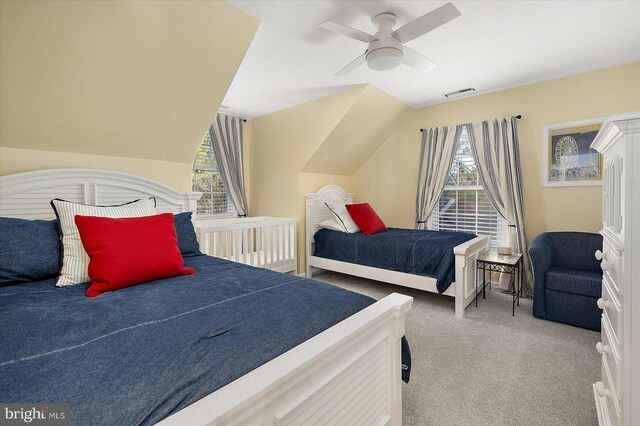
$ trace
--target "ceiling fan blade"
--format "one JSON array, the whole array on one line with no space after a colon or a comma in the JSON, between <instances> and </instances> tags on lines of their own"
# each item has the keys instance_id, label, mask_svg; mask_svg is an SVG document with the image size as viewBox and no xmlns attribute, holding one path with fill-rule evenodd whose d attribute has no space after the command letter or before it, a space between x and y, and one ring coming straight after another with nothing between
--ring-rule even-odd
<instances>
[{"instance_id":1,"label":"ceiling fan blade","mask_svg":"<svg viewBox=\"0 0 640 426\"><path fill-rule=\"evenodd\" d=\"M343 68L334 75L338 76L343 76L348 74L357 68L366 63L366 54L362 54L362 55L358 57Z\"/></svg>"},{"instance_id":2,"label":"ceiling fan blade","mask_svg":"<svg viewBox=\"0 0 640 426\"><path fill-rule=\"evenodd\" d=\"M448 3L424 15L409 22L392 33L392 35L401 42L405 43L419 37L452 20L461 15L461 13L452 3Z\"/></svg>"},{"instance_id":3,"label":"ceiling fan blade","mask_svg":"<svg viewBox=\"0 0 640 426\"><path fill-rule=\"evenodd\" d=\"M346 36L366 43L377 40L375 37L365 32L346 26L330 21L326 21L317 25L323 28Z\"/></svg>"},{"instance_id":4,"label":"ceiling fan blade","mask_svg":"<svg viewBox=\"0 0 640 426\"><path fill-rule=\"evenodd\" d=\"M430 60L423 56L419 53L414 50L404 46L403 48L404 52L403 63L408 66L415 69L420 72L425 73L431 71L438 66Z\"/></svg>"}]
</instances>

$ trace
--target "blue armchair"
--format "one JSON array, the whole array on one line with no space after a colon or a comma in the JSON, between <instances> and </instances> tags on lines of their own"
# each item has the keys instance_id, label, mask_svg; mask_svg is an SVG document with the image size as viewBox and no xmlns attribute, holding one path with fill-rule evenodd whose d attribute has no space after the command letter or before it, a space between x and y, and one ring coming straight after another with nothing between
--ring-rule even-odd
<instances>
[{"instance_id":1,"label":"blue armchair","mask_svg":"<svg viewBox=\"0 0 640 426\"><path fill-rule=\"evenodd\" d=\"M601 297L602 279L602 271L599 263L594 256L595 250L602 250L603 240L600 234L577 232L549 232L538 235L530 244L529 253L532 260L534 273L534 290L533 313L536 317L594 330L600 330L601 311L597 306L597 299Z\"/></svg>"}]
</instances>

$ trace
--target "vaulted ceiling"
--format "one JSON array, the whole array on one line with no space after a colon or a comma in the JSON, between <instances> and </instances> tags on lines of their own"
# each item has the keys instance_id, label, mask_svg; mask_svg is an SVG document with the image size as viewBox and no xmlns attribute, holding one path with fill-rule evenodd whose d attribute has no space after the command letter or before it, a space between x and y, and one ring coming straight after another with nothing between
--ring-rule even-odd
<instances>
[{"instance_id":1,"label":"vaulted ceiling","mask_svg":"<svg viewBox=\"0 0 640 426\"><path fill-rule=\"evenodd\" d=\"M228 113L252 118L348 89L360 84L370 84L414 108L444 101L444 94L473 86L478 94L640 60L640 1L476 1L450 0L463 14L449 23L406 44L438 64L437 68L426 75L404 66L390 71L373 71L364 66L345 77L335 77L335 73L365 50L367 44L318 28L317 23L330 20L371 33L376 32L371 17L383 12L396 13L399 26L444 4L447 0L431 1L367 1L321 0L310 1L230 0L231 4L259 19L262 23L223 103Z\"/></svg>"},{"instance_id":2,"label":"vaulted ceiling","mask_svg":"<svg viewBox=\"0 0 640 426\"><path fill-rule=\"evenodd\" d=\"M401 119L411 108L372 86L367 85L335 124L331 131L302 168L304 172L352 176L384 142L401 121Z\"/></svg>"}]
</instances>

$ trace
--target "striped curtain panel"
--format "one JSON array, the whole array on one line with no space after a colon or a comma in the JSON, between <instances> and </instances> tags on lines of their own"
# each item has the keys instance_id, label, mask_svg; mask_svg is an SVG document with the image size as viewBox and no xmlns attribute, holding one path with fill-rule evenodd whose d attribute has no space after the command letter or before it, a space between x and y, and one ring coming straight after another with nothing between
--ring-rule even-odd
<instances>
[{"instance_id":1,"label":"striped curtain panel","mask_svg":"<svg viewBox=\"0 0 640 426\"><path fill-rule=\"evenodd\" d=\"M245 189L243 163L243 119L222 114L218 114L209 129L209 133L221 178L233 202L238 215L242 217L249 215Z\"/></svg>"},{"instance_id":2,"label":"striped curtain panel","mask_svg":"<svg viewBox=\"0 0 640 426\"><path fill-rule=\"evenodd\" d=\"M424 129L422 137L417 195L416 200L416 229L426 229L428 218L437 203L445 185L453 160L457 141L463 129L463 125Z\"/></svg>"},{"instance_id":3,"label":"striped curtain panel","mask_svg":"<svg viewBox=\"0 0 640 426\"><path fill-rule=\"evenodd\" d=\"M524 267L523 292L527 295L532 295L532 267L528 252L528 243L524 228L524 214L522 188L522 177L517 122L515 117L466 124L473 155L482 184L490 200L498 212L507 220L509 227L509 244L514 252L522 253ZM508 281L504 283L501 276L501 286L507 288L512 284Z\"/></svg>"}]
</instances>

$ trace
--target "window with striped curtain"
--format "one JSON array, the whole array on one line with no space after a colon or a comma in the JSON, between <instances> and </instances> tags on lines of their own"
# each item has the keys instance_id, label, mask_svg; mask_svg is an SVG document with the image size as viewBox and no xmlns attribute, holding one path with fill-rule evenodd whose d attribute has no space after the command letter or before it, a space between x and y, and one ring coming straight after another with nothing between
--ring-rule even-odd
<instances>
[{"instance_id":1,"label":"window with striped curtain","mask_svg":"<svg viewBox=\"0 0 640 426\"><path fill-rule=\"evenodd\" d=\"M214 152L212 146L208 131L196 155L193 167L192 180L192 190L195 192L203 192L201 199L197 203L197 213L199 217L208 216L237 216L236 211L221 178Z\"/></svg>"},{"instance_id":2,"label":"window with striped curtain","mask_svg":"<svg viewBox=\"0 0 640 426\"><path fill-rule=\"evenodd\" d=\"M456 147L456 152L447 181L438 203L429 217L428 228L432 230L448 230L470 232L479 235L490 235L492 248L505 244L507 239L507 222L494 208L482 186L472 153L468 136L465 129L462 133Z\"/></svg>"}]
</instances>

